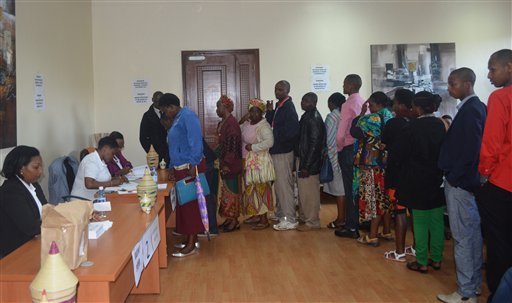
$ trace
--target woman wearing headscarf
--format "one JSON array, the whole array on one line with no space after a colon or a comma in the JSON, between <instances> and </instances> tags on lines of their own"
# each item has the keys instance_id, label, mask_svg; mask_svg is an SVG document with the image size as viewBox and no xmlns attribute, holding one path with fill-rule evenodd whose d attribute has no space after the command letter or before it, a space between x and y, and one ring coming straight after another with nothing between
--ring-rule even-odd
<instances>
[{"instance_id":1,"label":"woman wearing headscarf","mask_svg":"<svg viewBox=\"0 0 512 303\"><path fill-rule=\"evenodd\" d=\"M198 116L191 110L187 107L181 107L179 98L173 94L167 93L162 95L159 102L160 109L164 112L166 116L173 120L172 125L168 132L169 151L170 161L170 166L173 170L175 180L179 181L188 177L195 177L197 173L206 172L206 165L203 155L203 147L201 127ZM176 231L186 236L186 240L179 251L173 253L172 256L177 257L185 257L198 252L198 247L196 247L197 235L204 232L204 227L201 219L199 207L197 199L182 205L176 204Z\"/></svg>"},{"instance_id":2,"label":"woman wearing headscarf","mask_svg":"<svg viewBox=\"0 0 512 303\"><path fill-rule=\"evenodd\" d=\"M275 174L272 159L269 153L269 149L273 146L274 140L273 133L269 123L263 118L263 114L266 110L266 103L259 99L252 99L249 103L248 121L244 122L241 127L242 135L242 154L245 161L245 187L243 195L243 214L252 217L244 223L255 224L252 228L254 230L260 230L269 227L269 222L267 218L267 213L274 210L273 201L273 191L272 182L275 178Z\"/></svg>"},{"instance_id":3,"label":"woman wearing headscarf","mask_svg":"<svg viewBox=\"0 0 512 303\"><path fill-rule=\"evenodd\" d=\"M227 220L219 226L225 232L231 232L239 229L240 227L238 220L240 213L240 189L239 178L242 171L241 130L238 121L233 117L232 112L234 108L234 103L229 97L222 95L217 103L216 113L221 119L217 127L218 141L219 144L216 151L219 161L220 176L218 197L219 205L219 215Z\"/></svg>"},{"instance_id":4,"label":"woman wearing headscarf","mask_svg":"<svg viewBox=\"0 0 512 303\"><path fill-rule=\"evenodd\" d=\"M47 201L41 187L38 182L43 172L43 163L39 151L35 148L21 145L16 147L6 156L1 173L1 175L7 179L0 188L0 259L4 257L40 233L42 207Z\"/></svg>"}]
</instances>

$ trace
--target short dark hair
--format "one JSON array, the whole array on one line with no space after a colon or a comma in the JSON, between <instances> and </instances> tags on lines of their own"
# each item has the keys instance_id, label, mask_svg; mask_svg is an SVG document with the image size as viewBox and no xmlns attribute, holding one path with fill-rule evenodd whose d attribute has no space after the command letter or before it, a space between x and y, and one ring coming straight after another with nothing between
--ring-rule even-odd
<instances>
[{"instance_id":1,"label":"short dark hair","mask_svg":"<svg viewBox=\"0 0 512 303\"><path fill-rule=\"evenodd\" d=\"M344 95L339 92L334 92L328 99L328 103L332 103L335 107L340 108L342 104L346 103L346 99Z\"/></svg>"},{"instance_id":2,"label":"short dark hair","mask_svg":"<svg viewBox=\"0 0 512 303\"><path fill-rule=\"evenodd\" d=\"M451 72L450 75L453 75L458 78L465 82L470 82L473 87L476 81L476 76L474 72L474 71L469 68L465 67L461 67L463 68L456 69Z\"/></svg>"},{"instance_id":3,"label":"short dark hair","mask_svg":"<svg viewBox=\"0 0 512 303\"><path fill-rule=\"evenodd\" d=\"M288 93L290 92L291 87L289 82L285 80L281 80L279 81L275 84L280 84L280 83L284 85Z\"/></svg>"},{"instance_id":4,"label":"short dark hair","mask_svg":"<svg viewBox=\"0 0 512 303\"><path fill-rule=\"evenodd\" d=\"M495 59L497 61L501 64L505 65L511 63L512 63L512 50L510 49L502 49L498 51L497 51L491 55L491 59Z\"/></svg>"},{"instance_id":5,"label":"short dark hair","mask_svg":"<svg viewBox=\"0 0 512 303\"><path fill-rule=\"evenodd\" d=\"M100 139L98 143L98 149L102 149L103 147L107 146L114 149L117 148L119 148L119 146L114 138L108 136Z\"/></svg>"},{"instance_id":6,"label":"short dark hair","mask_svg":"<svg viewBox=\"0 0 512 303\"><path fill-rule=\"evenodd\" d=\"M442 99L439 95L426 91L421 91L417 93L416 94L413 100L413 104L418 107L422 108L425 113L428 114L435 112L438 109Z\"/></svg>"},{"instance_id":7,"label":"short dark hair","mask_svg":"<svg viewBox=\"0 0 512 303\"><path fill-rule=\"evenodd\" d=\"M361 88L362 84L362 80L360 76L356 74L350 74L346 76L344 81L345 81L353 85L354 85L355 89L358 90Z\"/></svg>"},{"instance_id":8,"label":"short dark hair","mask_svg":"<svg viewBox=\"0 0 512 303\"><path fill-rule=\"evenodd\" d=\"M369 99L370 99L375 103L380 105L384 107L387 107L391 105L391 101L389 97L383 92L381 91L377 91L370 95Z\"/></svg>"},{"instance_id":9,"label":"short dark hair","mask_svg":"<svg viewBox=\"0 0 512 303\"><path fill-rule=\"evenodd\" d=\"M415 93L410 90L401 88L396 91L394 96L394 100L395 100L399 103L397 104L402 104L408 108L408 109L412 108L412 102L414 98L414 94Z\"/></svg>"},{"instance_id":10,"label":"short dark hair","mask_svg":"<svg viewBox=\"0 0 512 303\"><path fill-rule=\"evenodd\" d=\"M155 97L159 95L160 95L160 96L164 94L160 91L156 91L153 93L153 97Z\"/></svg>"},{"instance_id":11,"label":"short dark hair","mask_svg":"<svg viewBox=\"0 0 512 303\"><path fill-rule=\"evenodd\" d=\"M159 106L162 107L168 107L171 105L177 106L180 107L180 99L175 95L171 93L166 93L162 95L159 101Z\"/></svg>"},{"instance_id":12,"label":"short dark hair","mask_svg":"<svg viewBox=\"0 0 512 303\"><path fill-rule=\"evenodd\" d=\"M311 101L316 105L318 100L318 96L314 93L313 92L309 92L305 94L302 99L307 99L305 100Z\"/></svg>"},{"instance_id":13,"label":"short dark hair","mask_svg":"<svg viewBox=\"0 0 512 303\"><path fill-rule=\"evenodd\" d=\"M111 132L109 136L113 139L115 140L119 139L124 140L124 136L119 132L118 131L115 131Z\"/></svg>"},{"instance_id":14,"label":"short dark hair","mask_svg":"<svg viewBox=\"0 0 512 303\"><path fill-rule=\"evenodd\" d=\"M20 172L22 167L28 165L33 157L40 156L40 152L34 147L19 145L9 152L6 157L4 161L2 170L0 174L7 179L11 179L17 176L21 177Z\"/></svg>"}]
</instances>

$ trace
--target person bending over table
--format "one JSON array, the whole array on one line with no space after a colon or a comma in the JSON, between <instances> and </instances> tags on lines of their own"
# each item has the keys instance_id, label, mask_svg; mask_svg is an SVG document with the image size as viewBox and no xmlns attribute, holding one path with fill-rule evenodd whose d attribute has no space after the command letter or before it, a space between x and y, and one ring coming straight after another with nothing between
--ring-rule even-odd
<instances>
[{"instance_id":1,"label":"person bending over table","mask_svg":"<svg viewBox=\"0 0 512 303\"><path fill-rule=\"evenodd\" d=\"M112 137L103 137L98 143L98 148L93 152L84 157L80 164L76 175L71 193L72 196L79 197L91 200L95 199L95 194L100 186L105 187L117 186L127 181L125 176L112 177L107 167L107 163L113 159L114 155L118 148L117 142Z\"/></svg>"},{"instance_id":2,"label":"person bending over table","mask_svg":"<svg viewBox=\"0 0 512 303\"><path fill-rule=\"evenodd\" d=\"M120 132L114 131L108 135L117 142L118 146L117 152L114 155L112 160L107 163L108 170L112 176L123 176L129 173L133 167L130 161L127 160L122 153L122 149L124 149L124 137Z\"/></svg>"}]
</instances>

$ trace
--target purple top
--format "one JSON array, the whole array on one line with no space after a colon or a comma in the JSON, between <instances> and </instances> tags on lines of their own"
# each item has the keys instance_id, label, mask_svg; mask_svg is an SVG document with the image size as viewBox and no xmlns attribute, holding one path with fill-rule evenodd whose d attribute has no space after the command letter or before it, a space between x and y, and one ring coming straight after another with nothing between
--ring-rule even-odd
<instances>
[{"instance_id":1,"label":"purple top","mask_svg":"<svg viewBox=\"0 0 512 303\"><path fill-rule=\"evenodd\" d=\"M113 176L117 175L118 173L121 169L126 167L133 168L132 164L123 156L121 151L120 150L108 164L107 162L107 166L110 173Z\"/></svg>"}]
</instances>

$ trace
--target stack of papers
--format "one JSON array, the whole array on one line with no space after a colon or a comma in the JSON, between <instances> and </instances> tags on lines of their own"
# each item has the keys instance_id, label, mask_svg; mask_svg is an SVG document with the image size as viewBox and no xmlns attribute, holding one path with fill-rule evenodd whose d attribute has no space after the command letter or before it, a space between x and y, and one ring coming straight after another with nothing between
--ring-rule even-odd
<instances>
[{"instance_id":1,"label":"stack of papers","mask_svg":"<svg viewBox=\"0 0 512 303\"><path fill-rule=\"evenodd\" d=\"M94 222L90 222L88 226L88 239L97 239L105 232L112 227L113 222L106 220L108 221Z\"/></svg>"},{"instance_id":2,"label":"stack of papers","mask_svg":"<svg viewBox=\"0 0 512 303\"><path fill-rule=\"evenodd\" d=\"M143 165L139 166L132 168L131 172L126 175L129 181L133 181L139 179L143 177L145 170L147 167L146 165Z\"/></svg>"}]
</instances>

